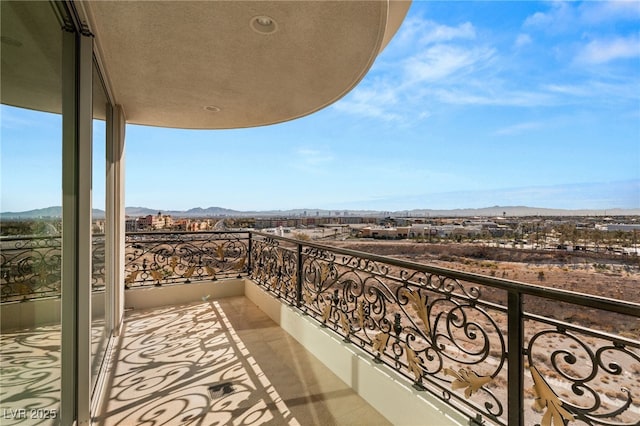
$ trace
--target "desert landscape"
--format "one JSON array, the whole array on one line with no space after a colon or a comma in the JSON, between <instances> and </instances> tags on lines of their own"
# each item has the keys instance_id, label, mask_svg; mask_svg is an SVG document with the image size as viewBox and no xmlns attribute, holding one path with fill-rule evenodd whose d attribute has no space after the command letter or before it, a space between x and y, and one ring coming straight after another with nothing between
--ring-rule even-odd
<instances>
[{"instance_id":1,"label":"desert landscape","mask_svg":"<svg viewBox=\"0 0 640 426\"><path fill-rule=\"evenodd\" d=\"M487 246L475 244L440 243L436 244L407 241L376 241L351 239L339 241L322 241L326 244L456 270L633 302L640 303L640 269L638 257L602 253L556 250L528 250ZM629 402L629 408L613 418L623 424L634 424L640 414L640 401L636 400L640 387L640 352L628 346L623 352L613 348L610 341L577 331L567 335L554 331L544 324L534 321L525 321L525 340L534 339L529 356L545 379L562 400L579 407L589 406L595 400L575 392L572 386L584 380L585 389L592 388L599 396L601 405L592 414L612 412ZM582 308L542 299L524 297L524 311L578 326L618 335L636 342L640 339L640 318L621 315L589 308ZM532 380L527 372L525 395L527 409L543 413L534 403L536 396ZM481 299L502 304L506 302L504 292L485 287L481 291ZM505 398L506 378L502 372L487 386L501 398ZM504 328L506 318L495 317L499 326ZM620 365L621 372L603 366ZM527 424L537 417L526 414Z\"/></svg>"},{"instance_id":2,"label":"desert landscape","mask_svg":"<svg viewBox=\"0 0 640 426\"><path fill-rule=\"evenodd\" d=\"M527 283L633 302L640 303L640 258L635 256L624 256L612 254L580 251L550 250L532 250L498 247L479 244L451 243L422 243L410 241L352 240L323 240L324 244L412 261L424 264ZM634 324L615 324L624 326L629 338L637 338L640 334L640 318ZM556 315L560 319L564 315Z\"/></svg>"}]
</instances>

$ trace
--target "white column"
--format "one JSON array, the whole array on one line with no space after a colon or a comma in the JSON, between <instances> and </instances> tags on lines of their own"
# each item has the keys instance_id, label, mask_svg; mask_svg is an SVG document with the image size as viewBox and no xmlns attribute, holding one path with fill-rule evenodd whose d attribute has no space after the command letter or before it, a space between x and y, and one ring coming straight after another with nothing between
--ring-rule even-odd
<instances>
[{"instance_id":1,"label":"white column","mask_svg":"<svg viewBox=\"0 0 640 426\"><path fill-rule=\"evenodd\" d=\"M108 197L112 204L108 225L111 232L112 240L106 251L111 256L110 269L112 276L111 282L113 293L110 314L110 327L114 336L119 335L122 325L124 309L124 284L125 238L125 184L124 180L125 162L124 148L125 144L125 118L121 105L114 105L112 112L112 119L108 126L109 154L107 188Z\"/></svg>"},{"instance_id":2,"label":"white column","mask_svg":"<svg viewBox=\"0 0 640 426\"><path fill-rule=\"evenodd\" d=\"M106 329L110 337L113 333L115 321L114 309L115 293L116 289L115 278L116 271L115 262L117 255L115 248L116 229L115 228L117 220L114 210L114 206L116 197L114 193L115 180L114 171L114 164L116 160L114 153L115 141L113 129L113 107L109 103L106 108L106 163L105 167L106 173L105 181L106 185L105 216L105 317Z\"/></svg>"}]
</instances>

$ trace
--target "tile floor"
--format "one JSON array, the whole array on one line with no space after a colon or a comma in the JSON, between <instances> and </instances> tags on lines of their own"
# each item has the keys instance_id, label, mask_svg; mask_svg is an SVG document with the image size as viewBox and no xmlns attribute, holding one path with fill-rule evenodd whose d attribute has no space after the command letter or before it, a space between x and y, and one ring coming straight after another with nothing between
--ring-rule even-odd
<instances>
[{"instance_id":1,"label":"tile floor","mask_svg":"<svg viewBox=\"0 0 640 426\"><path fill-rule=\"evenodd\" d=\"M242 425L264 424L317 425L385 425L389 423L376 411L245 297L232 297L188 305L167 307L141 312L132 311L127 314L123 336L117 341L114 351L115 362L112 366L106 384L109 396L95 424L103 426L118 425Z\"/></svg>"}]
</instances>

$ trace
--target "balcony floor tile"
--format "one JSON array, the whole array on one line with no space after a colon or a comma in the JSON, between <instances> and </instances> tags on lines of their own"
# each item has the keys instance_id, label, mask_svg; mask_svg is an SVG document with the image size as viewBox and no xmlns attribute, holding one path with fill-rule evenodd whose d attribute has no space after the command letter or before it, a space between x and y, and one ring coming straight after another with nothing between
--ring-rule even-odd
<instances>
[{"instance_id":1,"label":"balcony floor tile","mask_svg":"<svg viewBox=\"0 0 640 426\"><path fill-rule=\"evenodd\" d=\"M101 415L95 422L99 425L136 425L145 424L184 425L250 424L355 425L384 425L389 424L380 414L245 297L232 297L188 305L174 306L138 312L130 312L126 319L123 333L114 351L114 361L106 385L107 398ZM208 389L210 385L230 383L227 395L223 389L213 396Z\"/></svg>"}]
</instances>

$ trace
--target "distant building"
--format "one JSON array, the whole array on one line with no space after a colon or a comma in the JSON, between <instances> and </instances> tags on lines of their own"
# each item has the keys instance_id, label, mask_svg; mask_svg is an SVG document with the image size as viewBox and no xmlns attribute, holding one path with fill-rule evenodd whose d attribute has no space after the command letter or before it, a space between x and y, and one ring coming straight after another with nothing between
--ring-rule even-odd
<instances>
[{"instance_id":1,"label":"distant building","mask_svg":"<svg viewBox=\"0 0 640 426\"><path fill-rule=\"evenodd\" d=\"M404 227L366 227L361 229L361 236L365 238L388 239L395 239L408 238L411 227L406 226Z\"/></svg>"},{"instance_id":2,"label":"distant building","mask_svg":"<svg viewBox=\"0 0 640 426\"><path fill-rule=\"evenodd\" d=\"M105 230L105 224L104 220L97 220L93 222L92 232L95 234L103 234Z\"/></svg>"},{"instance_id":3,"label":"distant building","mask_svg":"<svg viewBox=\"0 0 640 426\"><path fill-rule=\"evenodd\" d=\"M640 231L640 224L610 224L600 225L596 224L594 229L605 231L620 231L627 232L636 231Z\"/></svg>"},{"instance_id":4,"label":"distant building","mask_svg":"<svg viewBox=\"0 0 640 426\"><path fill-rule=\"evenodd\" d=\"M170 229L173 224L173 218L169 215L164 215L160 212L156 215L149 215L137 218L137 230L147 230Z\"/></svg>"},{"instance_id":5,"label":"distant building","mask_svg":"<svg viewBox=\"0 0 640 426\"><path fill-rule=\"evenodd\" d=\"M135 232L139 230L138 219L139 218L126 218L125 221L125 232Z\"/></svg>"}]
</instances>

